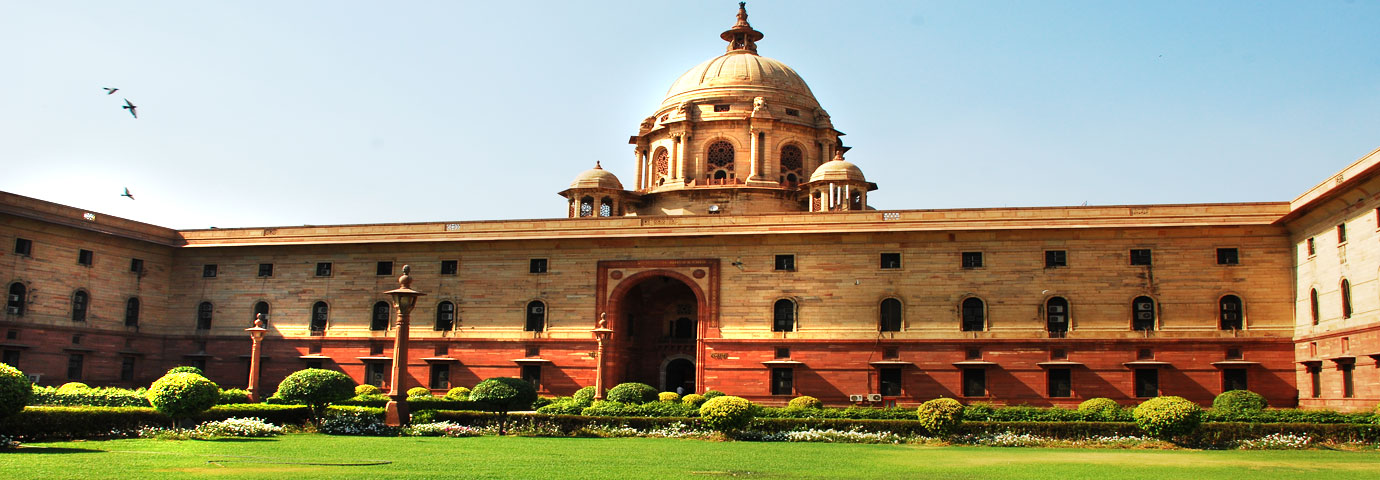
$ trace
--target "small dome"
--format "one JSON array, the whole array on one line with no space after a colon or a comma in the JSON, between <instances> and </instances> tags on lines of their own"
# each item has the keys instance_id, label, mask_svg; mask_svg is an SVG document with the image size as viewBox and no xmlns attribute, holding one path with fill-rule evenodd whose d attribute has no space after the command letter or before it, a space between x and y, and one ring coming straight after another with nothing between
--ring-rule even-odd
<instances>
[{"instance_id":1,"label":"small dome","mask_svg":"<svg viewBox=\"0 0 1380 480\"><path fill-rule=\"evenodd\" d=\"M570 189L591 188L605 188L619 190L623 190L621 183L614 174L602 169L598 161L593 169L580 173L570 185Z\"/></svg>"},{"instance_id":2,"label":"small dome","mask_svg":"<svg viewBox=\"0 0 1380 480\"><path fill-rule=\"evenodd\" d=\"M855 165L844 160L840 151L835 155L834 159L821 165L814 171L810 177L809 182L826 181L835 181L839 182L848 181L866 182L865 178L861 170Z\"/></svg>"}]
</instances>

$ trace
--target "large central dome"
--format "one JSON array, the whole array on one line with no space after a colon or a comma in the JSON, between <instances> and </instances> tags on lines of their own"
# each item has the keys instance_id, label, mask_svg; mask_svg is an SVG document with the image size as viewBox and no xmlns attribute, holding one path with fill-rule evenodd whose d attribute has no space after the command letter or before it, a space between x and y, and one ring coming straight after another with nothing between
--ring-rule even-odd
<instances>
[{"instance_id":1,"label":"large central dome","mask_svg":"<svg viewBox=\"0 0 1380 480\"><path fill-rule=\"evenodd\" d=\"M748 50L735 50L704 62L692 68L676 80L668 91L662 106L669 107L691 99L722 96L728 93L775 98L787 98L801 107L819 107L818 103L806 83L792 68L777 60L760 56Z\"/></svg>"}]
</instances>

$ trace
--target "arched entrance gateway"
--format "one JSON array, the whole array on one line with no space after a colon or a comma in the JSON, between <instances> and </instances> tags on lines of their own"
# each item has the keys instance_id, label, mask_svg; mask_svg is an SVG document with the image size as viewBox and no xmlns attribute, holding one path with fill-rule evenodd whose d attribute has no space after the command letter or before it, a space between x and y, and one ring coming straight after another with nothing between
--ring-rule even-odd
<instances>
[{"instance_id":1,"label":"arched entrance gateway","mask_svg":"<svg viewBox=\"0 0 1380 480\"><path fill-rule=\"evenodd\" d=\"M717 280L717 260L686 261L682 260L661 261L620 261L600 262L600 307L614 332L606 345L604 364L604 388L627 382L647 383L663 391L699 392L702 388L704 339L713 326L714 308L713 294Z\"/></svg>"}]
</instances>

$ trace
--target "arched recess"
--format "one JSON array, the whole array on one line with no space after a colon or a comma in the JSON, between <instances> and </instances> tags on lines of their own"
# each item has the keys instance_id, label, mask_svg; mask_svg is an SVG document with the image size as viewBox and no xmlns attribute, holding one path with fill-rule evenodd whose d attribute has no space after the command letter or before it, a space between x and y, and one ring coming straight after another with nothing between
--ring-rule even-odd
<instances>
[{"instance_id":1,"label":"arched recess","mask_svg":"<svg viewBox=\"0 0 1380 480\"><path fill-rule=\"evenodd\" d=\"M1342 318L1347 319L1351 317L1353 313L1351 290L1351 285L1346 278L1342 278L1339 287L1341 298L1341 304Z\"/></svg>"},{"instance_id":2,"label":"arched recess","mask_svg":"<svg viewBox=\"0 0 1380 480\"><path fill-rule=\"evenodd\" d=\"M968 296L960 300L959 304L960 308L960 330L966 332L978 332L985 331L987 327L987 312L986 303L980 297L974 296Z\"/></svg>"},{"instance_id":3,"label":"arched recess","mask_svg":"<svg viewBox=\"0 0 1380 480\"><path fill-rule=\"evenodd\" d=\"M707 184L732 184L736 178L736 161L737 153L742 149L734 142L727 138L719 137L707 141L704 151L704 179Z\"/></svg>"},{"instance_id":4,"label":"arched recess","mask_svg":"<svg viewBox=\"0 0 1380 480\"><path fill-rule=\"evenodd\" d=\"M670 160L668 150L664 147L657 147L652 157L652 180L651 185L652 187L663 185L670 177Z\"/></svg>"},{"instance_id":5,"label":"arched recess","mask_svg":"<svg viewBox=\"0 0 1380 480\"><path fill-rule=\"evenodd\" d=\"M90 294L84 290L80 289L73 292L71 303L71 320L75 322L82 322L86 321L88 311L90 302Z\"/></svg>"},{"instance_id":6,"label":"arched recess","mask_svg":"<svg viewBox=\"0 0 1380 480\"><path fill-rule=\"evenodd\" d=\"M371 313L370 331L384 331L388 330L391 316L391 305L387 302L382 300L374 302Z\"/></svg>"},{"instance_id":7,"label":"arched recess","mask_svg":"<svg viewBox=\"0 0 1380 480\"><path fill-rule=\"evenodd\" d=\"M1244 310L1244 302L1240 296L1233 293L1229 293L1221 296L1218 301L1218 311L1219 329L1224 330L1242 330L1246 325Z\"/></svg>"},{"instance_id":8,"label":"arched recess","mask_svg":"<svg viewBox=\"0 0 1380 480\"><path fill-rule=\"evenodd\" d=\"M270 312L271 308L269 302L260 300L253 305L253 315L251 318L251 322L262 317L264 329L268 327L270 322Z\"/></svg>"},{"instance_id":9,"label":"arched recess","mask_svg":"<svg viewBox=\"0 0 1380 480\"><path fill-rule=\"evenodd\" d=\"M589 217L594 215L594 200L592 196L584 196L579 200L578 211L578 217Z\"/></svg>"},{"instance_id":10,"label":"arched recess","mask_svg":"<svg viewBox=\"0 0 1380 480\"><path fill-rule=\"evenodd\" d=\"M7 290L6 305L6 313L9 315L21 316L25 314L27 299L27 287L24 283L16 281L10 284Z\"/></svg>"},{"instance_id":11,"label":"arched recess","mask_svg":"<svg viewBox=\"0 0 1380 480\"><path fill-rule=\"evenodd\" d=\"M690 276L678 271L665 268L653 268L629 275L610 288L596 307L596 320L601 312L608 321L608 327L615 331L606 345L606 354L604 374L605 386L616 385L624 380L630 363L646 364L646 359L634 359L630 350L632 342L628 337L631 307L635 308L628 295L646 282L669 281L683 285L693 299L694 306L695 340L694 345L684 342L683 348L695 355L690 357L695 369L693 383L695 390L704 390L704 340L713 325L714 311L705 289ZM601 278L608 278L609 270L627 265L637 265L640 261L601 262L599 271ZM696 261L648 261L667 264L690 263L698 266L709 267L712 263ZM649 322L642 328L656 328L659 333L662 324ZM651 364L659 366L670 356ZM655 385L659 381L644 382Z\"/></svg>"},{"instance_id":12,"label":"arched recess","mask_svg":"<svg viewBox=\"0 0 1380 480\"><path fill-rule=\"evenodd\" d=\"M695 358L688 355L678 354L666 357L661 363L660 367L661 391L677 392L676 388L688 385L688 388L684 388L685 393L695 392ZM688 370L684 369L685 364L688 364Z\"/></svg>"},{"instance_id":13,"label":"arched recess","mask_svg":"<svg viewBox=\"0 0 1380 480\"><path fill-rule=\"evenodd\" d=\"M794 188L808 179L805 173L804 166L805 150L803 146L796 142L789 142L780 147L778 164L779 174L778 182L783 186L789 188Z\"/></svg>"},{"instance_id":14,"label":"arched recess","mask_svg":"<svg viewBox=\"0 0 1380 480\"><path fill-rule=\"evenodd\" d=\"M1131 322L1133 330L1140 331L1149 331L1158 330L1157 303L1154 298L1147 296L1137 296L1131 301L1132 318Z\"/></svg>"},{"instance_id":15,"label":"arched recess","mask_svg":"<svg viewBox=\"0 0 1380 480\"><path fill-rule=\"evenodd\" d=\"M1320 321L1320 310L1318 293L1316 288L1310 288L1309 295L1309 312L1312 325L1319 325Z\"/></svg>"},{"instance_id":16,"label":"arched recess","mask_svg":"<svg viewBox=\"0 0 1380 480\"><path fill-rule=\"evenodd\" d=\"M897 297L888 297L881 300L879 306L878 329L882 332L898 332L902 330L903 324L903 304Z\"/></svg>"}]
</instances>

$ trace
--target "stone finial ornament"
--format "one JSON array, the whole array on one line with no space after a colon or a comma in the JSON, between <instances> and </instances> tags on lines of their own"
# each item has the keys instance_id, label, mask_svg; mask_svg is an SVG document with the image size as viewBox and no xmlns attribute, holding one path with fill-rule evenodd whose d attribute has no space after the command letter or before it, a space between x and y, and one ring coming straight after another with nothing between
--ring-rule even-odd
<instances>
[{"instance_id":1,"label":"stone finial ornament","mask_svg":"<svg viewBox=\"0 0 1380 480\"><path fill-rule=\"evenodd\" d=\"M398 280L401 288L405 288L410 289L413 281L412 277L410 275L410 265L405 265L401 268L403 273Z\"/></svg>"}]
</instances>

